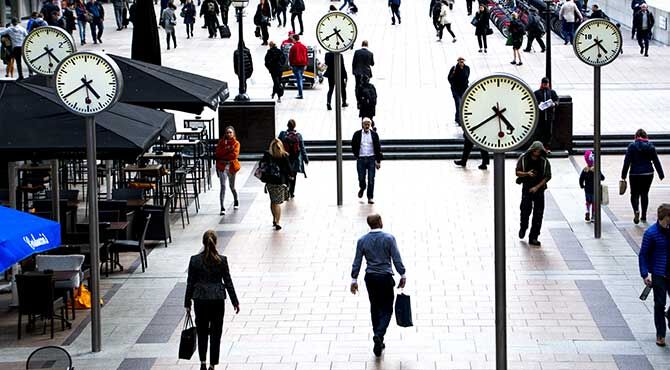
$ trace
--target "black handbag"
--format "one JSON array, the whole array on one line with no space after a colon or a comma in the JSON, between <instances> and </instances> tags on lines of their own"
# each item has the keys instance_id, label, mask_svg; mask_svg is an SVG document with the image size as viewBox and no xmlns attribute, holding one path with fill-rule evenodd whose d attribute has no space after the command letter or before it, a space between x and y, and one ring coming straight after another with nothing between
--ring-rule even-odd
<instances>
[{"instance_id":1,"label":"black handbag","mask_svg":"<svg viewBox=\"0 0 670 370\"><path fill-rule=\"evenodd\" d=\"M398 326L403 327L413 327L411 308L410 296L403 293L401 293L396 296L395 307L395 312L396 322Z\"/></svg>"},{"instance_id":2,"label":"black handbag","mask_svg":"<svg viewBox=\"0 0 670 370\"><path fill-rule=\"evenodd\" d=\"M193 323L190 311L186 315L186 319L184 324L184 328L181 333L180 343L179 348L179 359L190 360L196 350L197 342L197 332L196 328Z\"/></svg>"}]
</instances>

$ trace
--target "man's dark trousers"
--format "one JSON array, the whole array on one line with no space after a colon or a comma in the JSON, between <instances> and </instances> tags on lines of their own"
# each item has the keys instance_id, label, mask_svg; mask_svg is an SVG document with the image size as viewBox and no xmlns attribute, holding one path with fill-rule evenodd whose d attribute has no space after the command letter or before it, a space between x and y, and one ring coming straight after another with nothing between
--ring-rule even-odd
<instances>
[{"instance_id":1,"label":"man's dark trousers","mask_svg":"<svg viewBox=\"0 0 670 370\"><path fill-rule=\"evenodd\" d=\"M474 146L473 142L468 139L468 138L464 136L464 146L462 155L461 160L465 166L465 164L470 156L470 154ZM482 164L487 165L488 165L490 161L489 158L489 154L486 150L480 149L480 153L482 158Z\"/></svg>"},{"instance_id":2,"label":"man's dark trousers","mask_svg":"<svg viewBox=\"0 0 670 370\"><path fill-rule=\"evenodd\" d=\"M460 125L460 108L462 97L464 92L460 92L453 88L451 89L453 100L454 98L455 106L455 122L459 123Z\"/></svg>"},{"instance_id":3,"label":"man's dark trousers","mask_svg":"<svg viewBox=\"0 0 670 370\"><path fill-rule=\"evenodd\" d=\"M637 38L638 44L640 47L644 52L646 54L648 53L649 45L649 41L651 37L651 35L650 30L638 30L637 33Z\"/></svg>"},{"instance_id":4,"label":"man's dark trousers","mask_svg":"<svg viewBox=\"0 0 670 370\"><path fill-rule=\"evenodd\" d=\"M367 188L367 199L374 199L374 189L376 169L376 161L374 156L370 156L368 157L359 157L357 160L357 169L359 184L359 189L363 190ZM366 184L366 172L367 174L367 187Z\"/></svg>"},{"instance_id":5,"label":"man's dark trousers","mask_svg":"<svg viewBox=\"0 0 670 370\"><path fill-rule=\"evenodd\" d=\"M365 281L370 303L371 318L374 335L383 339L393 314L394 292L395 282L391 274L382 274L366 273L365 277Z\"/></svg>"},{"instance_id":6,"label":"man's dark trousers","mask_svg":"<svg viewBox=\"0 0 670 370\"><path fill-rule=\"evenodd\" d=\"M544 190L539 190L535 193L531 193L526 189L522 189L522 198L520 208L521 213L520 222L520 229L525 231L528 227L528 224L531 212L533 214L530 232L529 235L529 240L537 240L539 236L543 218L544 205Z\"/></svg>"},{"instance_id":7,"label":"man's dark trousers","mask_svg":"<svg viewBox=\"0 0 670 370\"><path fill-rule=\"evenodd\" d=\"M667 296L670 292L668 292L668 288L670 288L670 280L662 276L656 275L652 275L652 286L654 298L654 321L656 329L656 336L665 338L666 334L666 322L665 309Z\"/></svg>"}]
</instances>

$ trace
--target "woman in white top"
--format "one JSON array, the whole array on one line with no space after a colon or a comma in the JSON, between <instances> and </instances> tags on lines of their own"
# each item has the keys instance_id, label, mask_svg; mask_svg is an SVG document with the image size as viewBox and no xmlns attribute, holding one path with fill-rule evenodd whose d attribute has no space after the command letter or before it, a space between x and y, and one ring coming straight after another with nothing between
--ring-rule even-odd
<instances>
[{"instance_id":1,"label":"woman in white top","mask_svg":"<svg viewBox=\"0 0 670 370\"><path fill-rule=\"evenodd\" d=\"M450 8L446 1L441 1L441 5L439 21L439 29L438 33L439 41L443 40L442 39L443 33L445 27L452 37L453 38L452 43L457 41L454 33L451 28L451 23L448 18L448 13Z\"/></svg>"}]
</instances>

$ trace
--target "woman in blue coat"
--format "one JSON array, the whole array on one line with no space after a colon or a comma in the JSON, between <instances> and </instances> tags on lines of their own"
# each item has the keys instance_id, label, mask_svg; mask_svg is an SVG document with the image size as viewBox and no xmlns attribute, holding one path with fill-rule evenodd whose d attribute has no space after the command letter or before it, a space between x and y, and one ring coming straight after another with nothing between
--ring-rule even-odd
<instances>
[{"instance_id":1,"label":"woman in blue coat","mask_svg":"<svg viewBox=\"0 0 670 370\"><path fill-rule=\"evenodd\" d=\"M184 19L184 24L186 25L187 35L187 39L193 36L193 31L196 15L196 8L192 0L186 0L183 6L181 11L181 15Z\"/></svg>"}]
</instances>

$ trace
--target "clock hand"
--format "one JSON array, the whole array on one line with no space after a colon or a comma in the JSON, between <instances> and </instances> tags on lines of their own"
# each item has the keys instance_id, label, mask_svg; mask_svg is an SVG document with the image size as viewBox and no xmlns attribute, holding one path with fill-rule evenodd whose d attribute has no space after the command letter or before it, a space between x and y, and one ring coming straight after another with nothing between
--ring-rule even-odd
<instances>
[{"instance_id":1,"label":"clock hand","mask_svg":"<svg viewBox=\"0 0 670 370\"><path fill-rule=\"evenodd\" d=\"M92 88L91 84L93 80L91 80L87 82L83 82L86 84L87 90L91 90L89 91L98 99L100 99L100 95Z\"/></svg>"},{"instance_id":2,"label":"clock hand","mask_svg":"<svg viewBox=\"0 0 670 370\"><path fill-rule=\"evenodd\" d=\"M498 113L497 112L491 116L487 118L483 121L477 125L471 128L472 132L473 131L479 128L487 123L491 120L497 117ZM504 112L505 110L506 109L501 110ZM495 107L492 108L495 110Z\"/></svg>"},{"instance_id":3,"label":"clock hand","mask_svg":"<svg viewBox=\"0 0 670 370\"><path fill-rule=\"evenodd\" d=\"M60 59L59 59L52 53L53 49L47 49L47 51L48 55L56 61L56 63L60 63Z\"/></svg>"},{"instance_id":4,"label":"clock hand","mask_svg":"<svg viewBox=\"0 0 670 370\"><path fill-rule=\"evenodd\" d=\"M32 63L48 54L48 51L45 51L45 52L34 58L35 59L30 60L30 63ZM49 49L44 48L47 50Z\"/></svg>"},{"instance_id":5,"label":"clock hand","mask_svg":"<svg viewBox=\"0 0 670 370\"><path fill-rule=\"evenodd\" d=\"M514 132L515 128L511 124L505 117L502 113L507 109L499 110L496 107L495 109L497 114L499 118L500 119L504 122L506 127L508 131L508 134L512 134Z\"/></svg>"},{"instance_id":6,"label":"clock hand","mask_svg":"<svg viewBox=\"0 0 670 370\"><path fill-rule=\"evenodd\" d=\"M594 42L593 44L586 48L581 51L583 53L592 48L598 45L598 43Z\"/></svg>"},{"instance_id":7,"label":"clock hand","mask_svg":"<svg viewBox=\"0 0 670 370\"><path fill-rule=\"evenodd\" d=\"M335 32L338 38L344 43L345 41L341 35L340 34L339 30L335 30Z\"/></svg>"},{"instance_id":8,"label":"clock hand","mask_svg":"<svg viewBox=\"0 0 670 370\"><path fill-rule=\"evenodd\" d=\"M67 94L62 97L64 99L68 97L76 92L80 90L86 86L87 85L83 84L81 85Z\"/></svg>"},{"instance_id":9,"label":"clock hand","mask_svg":"<svg viewBox=\"0 0 670 370\"><path fill-rule=\"evenodd\" d=\"M325 41L329 39L331 37L335 35L336 35L337 32L333 32L333 33L329 35L324 38L323 37L323 41Z\"/></svg>"},{"instance_id":10,"label":"clock hand","mask_svg":"<svg viewBox=\"0 0 670 370\"><path fill-rule=\"evenodd\" d=\"M606 55L608 52L602 45L602 40L600 40L596 39L595 41L597 44L598 48L602 50ZM600 58L600 55L599 56Z\"/></svg>"}]
</instances>

